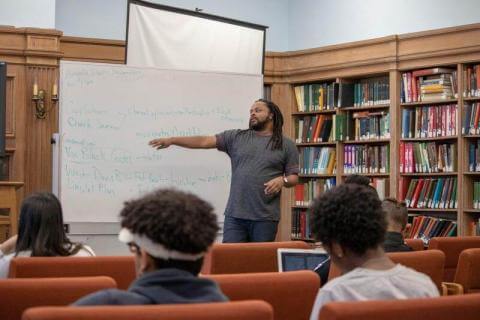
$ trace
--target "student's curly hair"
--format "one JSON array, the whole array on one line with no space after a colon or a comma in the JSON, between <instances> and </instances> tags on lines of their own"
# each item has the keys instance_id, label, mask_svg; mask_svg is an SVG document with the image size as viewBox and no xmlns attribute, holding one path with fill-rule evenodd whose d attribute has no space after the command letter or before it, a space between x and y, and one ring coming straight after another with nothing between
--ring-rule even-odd
<instances>
[{"instance_id":1,"label":"student's curly hair","mask_svg":"<svg viewBox=\"0 0 480 320\"><path fill-rule=\"evenodd\" d=\"M386 230L386 223L380 200L375 191L368 187L360 184L352 183L354 184L342 184L324 193L315 200L310 209L311 225L313 235L324 244L329 246L334 242L358 255L362 255L369 249L374 248L383 243Z\"/></svg>"},{"instance_id":2,"label":"student's curly hair","mask_svg":"<svg viewBox=\"0 0 480 320\"><path fill-rule=\"evenodd\" d=\"M122 227L129 229L133 233L143 235L155 242L163 245L168 249L194 254L205 252L210 245L214 242L218 229L217 218L211 205L197 196L193 194L173 189L159 189L138 199L126 202L120 214Z\"/></svg>"},{"instance_id":3,"label":"student's curly hair","mask_svg":"<svg viewBox=\"0 0 480 320\"><path fill-rule=\"evenodd\" d=\"M370 180L368 177L356 174L351 174L346 177L344 183L345 183L349 184L354 183L362 185L369 186L370 182Z\"/></svg>"}]
</instances>

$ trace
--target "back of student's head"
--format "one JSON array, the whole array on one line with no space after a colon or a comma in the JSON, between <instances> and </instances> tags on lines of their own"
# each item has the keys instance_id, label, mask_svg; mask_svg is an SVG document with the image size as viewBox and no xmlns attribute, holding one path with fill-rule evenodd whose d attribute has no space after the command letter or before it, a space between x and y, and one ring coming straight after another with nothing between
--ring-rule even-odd
<instances>
[{"instance_id":1,"label":"back of student's head","mask_svg":"<svg viewBox=\"0 0 480 320\"><path fill-rule=\"evenodd\" d=\"M63 226L63 217L61 205L58 199L51 193L46 192L44 193L35 193L25 198L21 205L20 214L18 236L15 252L30 251L32 256L67 256L79 250L79 245L73 245L66 236Z\"/></svg>"},{"instance_id":2,"label":"back of student's head","mask_svg":"<svg viewBox=\"0 0 480 320\"><path fill-rule=\"evenodd\" d=\"M135 200L126 202L124 207L120 214L122 230L119 237L121 241L126 242L137 247L138 250L143 250L153 259L156 269L167 268L176 268L185 270L195 274L199 274L203 261L203 256L214 241L218 230L217 218L213 211L213 207L207 202L193 194L173 189L160 189Z\"/></svg>"},{"instance_id":3,"label":"back of student's head","mask_svg":"<svg viewBox=\"0 0 480 320\"><path fill-rule=\"evenodd\" d=\"M399 202L393 198L387 198L382 201L382 207L386 215L387 222L389 230L394 231L400 232L404 230L407 224L408 218L408 211L404 202Z\"/></svg>"},{"instance_id":4,"label":"back of student's head","mask_svg":"<svg viewBox=\"0 0 480 320\"><path fill-rule=\"evenodd\" d=\"M351 174L346 177L344 183L349 184L353 184L351 183L358 184L368 186L370 185L370 180L368 177L356 174Z\"/></svg>"},{"instance_id":5,"label":"back of student's head","mask_svg":"<svg viewBox=\"0 0 480 320\"><path fill-rule=\"evenodd\" d=\"M361 257L369 249L374 249L383 244L386 228L386 223L379 198L375 190L365 185L353 183L342 184L320 195L314 202L311 207L311 227L314 236L328 248L335 244L340 245L343 249Z\"/></svg>"}]
</instances>

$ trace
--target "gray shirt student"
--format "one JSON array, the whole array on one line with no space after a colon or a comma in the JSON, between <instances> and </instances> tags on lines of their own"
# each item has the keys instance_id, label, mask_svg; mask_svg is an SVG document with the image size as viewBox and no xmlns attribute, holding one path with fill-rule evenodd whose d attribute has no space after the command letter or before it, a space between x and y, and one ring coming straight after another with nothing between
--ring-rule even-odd
<instances>
[{"instance_id":1,"label":"gray shirt student","mask_svg":"<svg viewBox=\"0 0 480 320\"><path fill-rule=\"evenodd\" d=\"M299 170L298 163L298 151L293 141L283 136L283 150L271 150L267 146L272 135L263 135L254 130L247 130L230 130L217 134L217 149L227 153L231 160L232 174L230 194L224 215L241 219L277 221L280 219L280 193L266 194L264 183L276 177L284 175L298 174Z\"/></svg>"}]
</instances>

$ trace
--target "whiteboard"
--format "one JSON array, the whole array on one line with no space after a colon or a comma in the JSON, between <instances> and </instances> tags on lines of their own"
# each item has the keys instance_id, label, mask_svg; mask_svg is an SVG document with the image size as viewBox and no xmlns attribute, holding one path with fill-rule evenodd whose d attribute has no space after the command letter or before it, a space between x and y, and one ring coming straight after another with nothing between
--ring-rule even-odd
<instances>
[{"instance_id":1,"label":"whiteboard","mask_svg":"<svg viewBox=\"0 0 480 320\"><path fill-rule=\"evenodd\" d=\"M249 109L253 102L262 96L263 80L262 75L250 75L189 71L178 71L105 64L73 62L62 62L60 67L59 168L59 195L64 211L64 221L69 222L118 222L118 216L124 201L132 199L159 187L173 187L192 192L212 203L221 221L229 193L231 173L230 161L227 155L216 150L183 149L175 146L162 150L155 150L147 145L152 138L174 136L212 135L228 129L244 128L248 126Z\"/></svg>"}]
</instances>

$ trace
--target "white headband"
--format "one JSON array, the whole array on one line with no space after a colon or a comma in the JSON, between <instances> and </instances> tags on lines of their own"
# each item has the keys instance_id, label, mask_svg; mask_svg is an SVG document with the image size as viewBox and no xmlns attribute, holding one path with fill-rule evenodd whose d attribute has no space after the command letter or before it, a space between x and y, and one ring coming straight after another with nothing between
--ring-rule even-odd
<instances>
[{"instance_id":1,"label":"white headband","mask_svg":"<svg viewBox=\"0 0 480 320\"><path fill-rule=\"evenodd\" d=\"M174 250L169 250L162 245L163 244L156 243L144 236L132 233L127 228L122 228L119 233L118 237L119 241L124 243L128 243L132 242L136 244L145 251L152 256L156 258L182 260L190 261L194 261L204 256L205 252L203 252L196 254L185 253Z\"/></svg>"}]
</instances>

